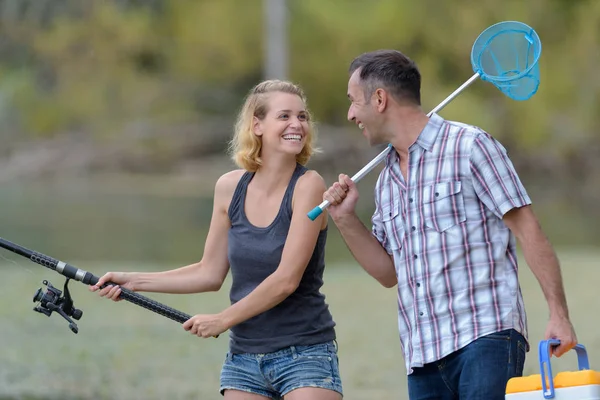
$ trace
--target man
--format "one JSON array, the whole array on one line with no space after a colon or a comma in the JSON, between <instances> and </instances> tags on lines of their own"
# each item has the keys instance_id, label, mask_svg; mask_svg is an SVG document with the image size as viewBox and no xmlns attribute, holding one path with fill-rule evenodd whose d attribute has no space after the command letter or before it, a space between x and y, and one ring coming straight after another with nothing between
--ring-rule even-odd
<instances>
[{"instance_id":1,"label":"man","mask_svg":"<svg viewBox=\"0 0 600 400\"><path fill-rule=\"evenodd\" d=\"M393 147L386 159L375 188L375 207L371 230L367 229L356 215L355 208L359 195L356 187L347 175L340 175L339 180L326 191L323 198L331 203L328 210L353 255L362 267L385 287L398 286L398 320L402 349L406 363L410 399L504 399L506 383L511 377L522 376L525 354L529 350L526 316L517 271L516 239L520 241L525 259L541 286L549 307L550 314L545 337L559 339L562 343L552 351L559 357L576 345L577 339L569 317L558 260L530 207L531 201L502 145L490 135L477 127L445 120L435 113L429 118L420 108L420 74L414 62L398 51L380 50L361 55L351 62L348 95L351 102L347 119L357 124L371 145L391 143Z\"/></svg>"}]
</instances>

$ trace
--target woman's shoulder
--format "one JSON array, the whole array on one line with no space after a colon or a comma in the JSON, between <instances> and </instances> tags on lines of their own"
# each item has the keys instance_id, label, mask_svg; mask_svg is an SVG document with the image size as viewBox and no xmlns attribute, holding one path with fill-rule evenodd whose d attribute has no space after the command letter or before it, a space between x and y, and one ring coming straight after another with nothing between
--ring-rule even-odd
<instances>
[{"instance_id":1,"label":"woman's shoulder","mask_svg":"<svg viewBox=\"0 0 600 400\"><path fill-rule=\"evenodd\" d=\"M296 184L302 191L307 190L320 190L325 191L327 187L324 178L315 170L307 169L303 175L299 177Z\"/></svg>"},{"instance_id":2,"label":"woman's shoulder","mask_svg":"<svg viewBox=\"0 0 600 400\"><path fill-rule=\"evenodd\" d=\"M324 178L315 170L307 170L303 175L299 177L296 183L293 198L293 204L295 204L298 200L314 202L321 198L327 189Z\"/></svg>"},{"instance_id":3,"label":"woman's shoulder","mask_svg":"<svg viewBox=\"0 0 600 400\"><path fill-rule=\"evenodd\" d=\"M292 202L292 214L296 208L297 204L301 204L302 212L308 211L304 208L309 207L311 209L322 201L323 194L327 189L327 187L324 179L317 171L313 170L307 169L305 173L300 177L298 179ZM327 224L327 212L323 211L324 218L321 227L322 230L326 228Z\"/></svg>"},{"instance_id":4,"label":"woman's shoulder","mask_svg":"<svg viewBox=\"0 0 600 400\"><path fill-rule=\"evenodd\" d=\"M235 191L238 184L240 180L246 171L243 169L237 169L225 173L220 176L217 181L215 187L215 196L231 197Z\"/></svg>"}]
</instances>

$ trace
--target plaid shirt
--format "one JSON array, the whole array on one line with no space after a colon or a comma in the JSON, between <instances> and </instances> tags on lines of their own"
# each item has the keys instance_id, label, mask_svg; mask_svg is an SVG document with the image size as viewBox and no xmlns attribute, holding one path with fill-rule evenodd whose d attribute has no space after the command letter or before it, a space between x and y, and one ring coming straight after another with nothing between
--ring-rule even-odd
<instances>
[{"instance_id":1,"label":"plaid shirt","mask_svg":"<svg viewBox=\"0 0 600 400\"><path fill-rule=\"evenodd\" d=\"M503 146L489 134L474 126L444 120L434 113L429 122L409 151L407 180L402 176L398 153L392 149L379 176L375 190L376 209L372 217L372 233L393 258L398 282L398 320L401 343L408 375L413 368L438 360L484 335L513 327L527 338L527 321L517 271L516 240L501 218L510 209L530 204L530 200Z\"/></svg>"}]
</instances>

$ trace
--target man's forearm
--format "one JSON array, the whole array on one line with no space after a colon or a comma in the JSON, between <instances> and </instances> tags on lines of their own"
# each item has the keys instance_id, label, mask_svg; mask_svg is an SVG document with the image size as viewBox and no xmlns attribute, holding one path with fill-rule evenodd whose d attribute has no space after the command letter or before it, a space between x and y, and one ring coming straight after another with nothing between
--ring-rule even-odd
<instances>
[{"instance_id":1,"label":"man's forearm","mask_svg":"<svg viewBox=\"0 0 600 400\"><path fill-rule=\"evenodd\" d=\"M551 318L569 318L565 293L558 259L548 239L545 235L530 205L512 209L506 213L503 220L520 242L526 262L537 279L548 304Z\"/></svg>"},{"instance_id":2,"label":"man's forearm","mask_svg":"<svg viewBox=\"0 0 600 400\"><path fill-rule=\"evenodd\" d=\"M392 258L360 220L356 214L352 214L334 220L346 244L354 257L357 261L365 270L370 275L386 287L391 287L398 283Z\"/></svg>"},{"instance_id":3,"label":"man's forearm","mask_svg":"<svg viewBox=\"0 0 600 400\"><path fill-rule=\"evenodd\" d=\"M529 237L522 239L522 246L525 259L539 283L548 304L551 317L569 318L568 309L560 267L559 261L550 243L541 230L537 230L537 232Z\"/></svg>"}]
</instances>

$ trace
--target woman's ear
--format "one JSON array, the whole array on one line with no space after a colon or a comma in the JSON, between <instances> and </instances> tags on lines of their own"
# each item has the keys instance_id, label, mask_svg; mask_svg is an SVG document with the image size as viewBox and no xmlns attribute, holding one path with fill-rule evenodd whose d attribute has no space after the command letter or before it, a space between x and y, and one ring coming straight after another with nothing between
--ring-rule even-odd
<instances>
[{"instance_id":1,"label":"woman's ear","mask_svg":"<svg viewBox=\"0 0 600 400\"><path fill-rule=\"evenodd\" d=\"M253 131L256 136L262 136L263 132L262 131L262 126L261 122L258 118L254 116L253 118L253 122L252 127Z\"/></svg>"}]
</instances>

